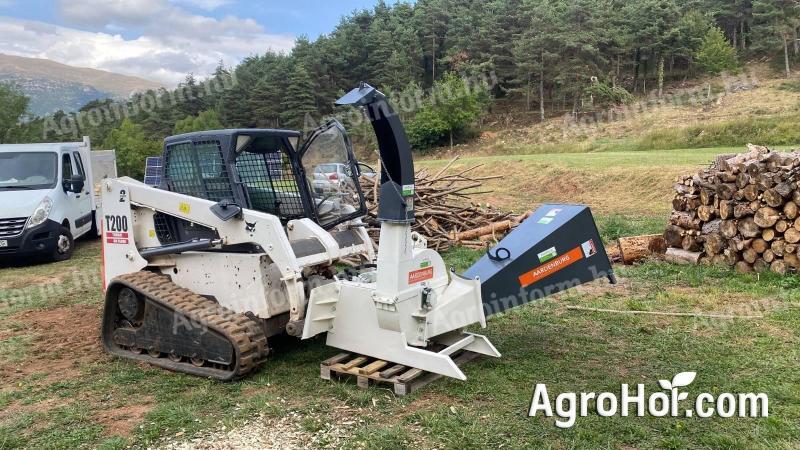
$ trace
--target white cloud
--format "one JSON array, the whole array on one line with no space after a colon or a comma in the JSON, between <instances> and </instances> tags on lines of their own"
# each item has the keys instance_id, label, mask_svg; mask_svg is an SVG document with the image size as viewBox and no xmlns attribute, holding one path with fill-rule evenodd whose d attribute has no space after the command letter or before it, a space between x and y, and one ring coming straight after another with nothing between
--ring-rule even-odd
<instances>
[{"instance_id":1,"label":"white cloud","mask_svg":"<svg viewBox=\"0 0 800 450\"><path fill-rule=\"evenodd\" d=\"M80 29L0 16L0 53L49 59L69 65L94 68L143 77L173 85L179 83L189 71L200 77L211 74L220 60L231 66L245 57L270 50L287 51L294 46L294 36L269 34L254 20L228 16L219 19L190 13L163 0L61 0L59 4L59 13L66 23L81 26ZM125 38L120 30L137 30L139 37ZM221 0L198 0L212 2Z\"/></svg>"},{"instance_id":2,"label":"white cloud","mask_svg":"<svg viewBox=\"0 0 800 450\"><path fill-rule=\"evenodd\" d=\"M230 4L235 3L234 0L173 0L174 3L180 3L189 5L197 7L206 10L211 11L223 6Z\"/></svg>"}]
</instances>

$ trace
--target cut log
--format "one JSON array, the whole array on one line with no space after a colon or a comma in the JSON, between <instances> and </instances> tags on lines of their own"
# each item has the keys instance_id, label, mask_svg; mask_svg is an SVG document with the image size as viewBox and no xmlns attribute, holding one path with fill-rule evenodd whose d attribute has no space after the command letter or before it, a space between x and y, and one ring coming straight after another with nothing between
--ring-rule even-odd
<instances>
[{"instance_id":1,"label":"cut log","mask_svg":"<svg viewBox=\"0 0 800 450\"><path fill-rule=\"evenodd\" d=\"M720 233L725 237L729 239L735 237L738 232L737 221L733 220L726 220L721 223L720 228Z\"/></svg>"},{"instance_id":2,"label":"cut log","mask_svg":"<svg viewBox=\"0 0 800 450\"><path fill-rule=\"evenodd\" d=\"M770 263L774 261L776 257L772 251L773 250L768 249L762 254L762 258L763 258L765 262Z\"/></svg>"},{"instance_id":3,"label":"cut log","mask_svg":"<svg viewBox=\"0 0 800 450\"><path fill-rule=\"evenodd\" d=\"M662 254L666 252L667 246L664 236L660 235L646 235L644 236L626 237L618 239L618 244L621 257L621 261L625 264L632 264L648 257L653 254Z\"/></svg>"},{"instance_id":4,"label":"cut log","mask_svg":"<svg viewBox=\"0 0 800 450\"><path fill-rule=\"evenodd\" d=\"M673 248L669 248L665 254L665 260L672 263L681 264L698 264L702 254L699 252L690 252L680 249Z\"/></svg>"},{"instance_id":5,"label":"cut log","mask_svg":"<svg viewBox=\"0 0 800 450\"><path fill-rule=\"evenodd\" d=\"M737 203L734 207L734 218L741 218L753 215L756 212L751 207L749 203Z\"/></svg>"},{"instance_id":6,"label":"cut log","mask_svg":"<svg viewBox=\"0 0 800 450\"><path fill-rule=\"evenodd\" d=\"M738 190L736 184L730 183L721 183L716 186L716 192L720 199L725 200L731 200L736 191Z\"/></svg>"},{"instance_id":7,"label":"cut log","mask_svg":"<svg viewBox=\"0 0 800 450\"><path fill-rule=\"evenodd\" d=\"M762 233L761 238L765 241L769 242L773 241L776 235L776 230L772 228L769 228L762 230Z\"/></svg>"},{"instance_id":8,"label":"cut log","mask_svg":"<svg viewBox=\"0 0 800 450\"><path fill-rule=\"evenodd\" d=\"M721 201L719 205L719 215L721 219L726 220L731 219L733 216L734 202L727 200L729 201Z\"/></svg>"},{"instance_id":9,"label":"cut log","mask_svg":"<svg viewBox=\"0 0 800 450\"><path fill-rule=\"evenodd\" d=\"M759 195L759 191L757 185L748 185L742 190L743 196L747 201L753 201L758 199Z\"/></svg>"},{"instance_id":10,"label":"cut log","mask_svg":"<svg viewBox=\"0 0 800 450\"><path fill-rule=\"evenodd\" d=\"M758 259L753 264L753 270L758 273L763 273L769 270L769 264L768 264L762 259Z\"/></svg>"},{"instance_id":11,"label":"cut log","mask_svg":"<svg viewBox=\"0 0 800 450\"><path fill-rule=\"evenodd\" d=\"M789 199L792 195L793 189L790 183L785 182L781 182L775 186L774 190L785 199Z\"/></svg>"},{"instance_id":12,"label":"cut log","mask_svg":"<svg viewBox=\"0 0 800 450\"><path fill-rule=\"evenodd\" d=\"M800 231L799 231L795 228L788 228L784 234L784 238L787 243L794 244L800 242Z\"/></svg>"},{"instance_id":13,"label":"cut log","mask_svg":"<svg viewBox=\"0 0 800 450\"><path fill-rule=\"evenodd\" d=\"M771 246L764 239L760 238L757 238L752 241L751 246L757 253L762 254Z\"/></svg>"},{"instance_id":14,"label":"cut log","mask_svg":"<svg viewBox=\"0 0 800 450\"><path fill-rule=\"evenodd\" d=\"M770 249L775 256L779 257L783 257L785 254L785 250L786 242L782 239L777 239L770 244Z\"/></svg>"},{"instance_id":15,"label":"cut log","mask_svg":"<svg viewBox=\"0 0 800 450\"><path fill-rule=\"evenodd\" d=\"M739 221L737 225L739 232L746 238L754 238L761 235L761 229L755 222L753 218L749 217Z\"/></svg>"},{"instance_id":16,"label":"cut log","mask_svg":"<svg viewBox=\"0 0 800 450\"><path fill-rule=\"evenodd\" d=\"M746 248L742 253L742 259L748 263L753 264L754 264L759 257L759 254L752 248Z\"/></svg>"},{"instance_id":17,"label":"cut log","mask_svg":"<svg viewBox=\"0 0 800 450\"><path fill-rule=\"evenodd\" d=\"M770 265L770 270L774 273L781 275L785 275L787 273L788 269L787 265L783 259L775 259Z\"/></svg>"},{"instance_id":18,"label":"cut log","mask_svg":"<svg viewBox=\"0 0 800 450\"><path fill-rule=\"evenodd\" d=\"M488 235L495 233L504 233L510 229L512 225L511 219L495 223L494 223L478 228L457 233L451 233L451 239L457 241L464 241L477 239L481 236Z\"/></svg>"},{"instance_id":19,"label":"cut log","mask_svg":"<svg viewBox=\"0 0 800 450\"><path fill-rule=\"evenodd\" d=\"M697 210L697 215L700 220L704 222L711 221L715 217L716 213L715 208L709 205L701 205Z\"/></svg>"},{"instance_id":20,"label":"cut log","mask_svg":"<svg viewBox=\"0 0 800 450\"><path fill-rule=\"evenodd\" d=\"M719 234L708 234L706 238L704 245L704 249L706 253L711 256L721 254L725 247L726 242L724 238Z\"/></svg>"},{"instance_id":21,"label":"cut log","mask_svg":"<svg viewBox=\"0 0 800 450\"><path fill-rule=\"evenodd\" d=\"M689 235L685 235L683 239L682 244L683 249L689 252L697 252L701 250L701 245L695 237Z\"/></svg>"},{"instance_id":22,"label":"cut log","mask_svg":"<svg viewBox=\"0 0 800 450\"><path fill-rule=\"evenodd\" d=\"M740 261L740 256L739 252L729 248L724 251L726 265L733 266Z\"/></svg>"},{"instance_id":23,"label":"cut log","mask_svg":"<svg viewBox=\"0 0 800 450\"><path fill-rule=\"evenodd\" d=\"M668 226L664 234L664 238L666 242L669 247L681 247L682 243L685 232L682 228L675 226Z\"/></svg>"},{"instance_id":24,"label":"cut log","mask_svg":"<svg viewBox=\"0 0 800 450\"><path fill-rule=\"evenodd\" d=\"M786 218L790 220L795 220L798 216L798 205L793 201L787 201L783 208L783 212Z\"/></svg>"},{"instance_id":25,"label":"cut log","mask_svg":"<svg viewBox=\"0 0 800 450\"><path fill-rule=\"evenodd\" d=\"M680 212L674 211L671 215L670 220L671 224L679 227L685 229L691 229L700 230L701 226L701 221L695 217L692 213L686 212Z\"/></svg>"},{"instance_id":26,"label":"cut log","mask_svg":"<svg viewBox=\"0 0 800 450\"><path fill-rule=\"evenodd\" d=\"M769 206L774 208L781 207L784 203L784 198L774 189L770 189L765 191L762 195L764 202Z\"/></svg>"},{"instance_id":27,"label":"cut log","mask_svg":"<svg viewBox=\"0 0 800 450\"><path fill-rule=\"evenodd\" d=\"M783 233L790 227L790 223L785 220L778 220L775 225L774 228L777 233Z\"/></svg>"},{"instance_id":28,"label":"cut log","mask_svg":"<svg viewBox=\"0 0 800 450\"><path fill-rule=\"evenodd\" d=\"M762 207L755 212L754 220L755 224L762 228L769 228L775 225L780 218L780 213L776 210L770 207Z\"/></svg>"},{"instance_id":29,"label":"cut log","mask_svg":"<svg viewBox=\"0 0 800 450\"><path fill-rule=\"evenodd\" d=\"M711 189L707 188L703 188L700 192L700 198L701 204L707 206L712 204L715 198L715 193Z\"/></svg>"},{"instance_id":30,"label":"cut log","mask_svg":"<svg viewBox=\"0 0 800 450\"><path fill-rule=\"evenodd\" d=\"M735 268L736 272L737 272L741 274L745 274L752 273L753 271L752 265L748 263L745 261L740 261L736 263Z\"/></svg>"},{"instance_id":31,"label":"cut log","mask_svg":"<svg viewBox=\"0 0 800 450\"><path fill-rule=\"evenodd\" d=\"M784 261L788 267L795 270L800 269L800 257L798 257L798 255L794 253L789 253L791 254L786 254L784 257Z\"/></svg>"}]
</instances>

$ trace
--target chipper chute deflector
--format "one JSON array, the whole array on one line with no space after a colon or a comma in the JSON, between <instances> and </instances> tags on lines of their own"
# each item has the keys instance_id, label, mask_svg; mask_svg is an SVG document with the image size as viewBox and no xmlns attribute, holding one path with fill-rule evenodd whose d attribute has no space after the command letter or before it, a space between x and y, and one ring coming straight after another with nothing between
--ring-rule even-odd
<instances>
[{"instance_id":1,"label":"chipper chute deflector","mask_svg":"<svg viewBox=\"0 0 800 450\"><path fill-rule=\"evenodd\" d=\"M165 139L161 184L157 189L127 178L103 181L104 280L106 296L102 335L106 350L116 355L147 362L173 370L225 380L239 378L254 370L270 351L266 339L281 333L304 339L324 334L332 347L459 379L466 378L451 356L465 350L495 357L500 354L485 336L463 331L471 325L486 326L486 316L612 273L588 208L568 205L546 205L513 232L463 276L447 269L442 256L427 247L425 237L413 232L415 190L413 158L403 125L383 94L364 83L337 102L363 108L375 130L381 159L379 219L382 225L377 255L361 220L367 210L359 182L361 171L344 128L335 120L324 124L300 145L301 133L287 130L219 130L185 134ZM345 258L359 258L361 266L340 272L335 264ZM512 302L506 298L523 293L525 300Z\"/></svg>"}]
</instances>

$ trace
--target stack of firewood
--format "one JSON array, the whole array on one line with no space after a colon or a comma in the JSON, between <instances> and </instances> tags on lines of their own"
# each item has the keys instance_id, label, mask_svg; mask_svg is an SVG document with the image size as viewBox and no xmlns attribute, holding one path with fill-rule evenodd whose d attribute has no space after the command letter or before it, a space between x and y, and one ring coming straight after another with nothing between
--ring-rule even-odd
<instances>
[{"instance_id":1,"label":"stack of firewood","mask_svg":"<svg viewBox=\"0 0 800 450\"><path fill-rule=\"evenodd\" d=\"M501 239L528 217L531 213L519 215L497 209L489 205L481 204L472 201L475 195L491 193L483 188L483 182L503 177L501 176L477 176L471 175L482 165L476 165L465 169L451 170L453 165L459 159L457 156L441 169L433 173L425 168L416 172L414 209L416 220L412 229L427 239L429 248L439 251L444 251L456 245L474 249L482 249L490 246ZM378 177L361 177L361 184L365 194L369 211L368 224L370 234L377 244L379 236L379 224L377 220L379 194Z\"/></svg>"},{"instance_id":2,"label":"stack of firewood","mask_svg":"<svg viewBox=\"0 0 800 450\"><path fill-rule=\"evenodd\" d=\"M736 267L739 272L763 271L768 270L781 274L800 269L800 191L798 187L798 174L800 170L800 152L774 152L765 147L748 145L748 153L719 156L714 164L697 174L679 179L675 186L676 193L669 225L664 236L670 248L666 259L712 264L725 264Z\"/></svg>"}]
</instances>

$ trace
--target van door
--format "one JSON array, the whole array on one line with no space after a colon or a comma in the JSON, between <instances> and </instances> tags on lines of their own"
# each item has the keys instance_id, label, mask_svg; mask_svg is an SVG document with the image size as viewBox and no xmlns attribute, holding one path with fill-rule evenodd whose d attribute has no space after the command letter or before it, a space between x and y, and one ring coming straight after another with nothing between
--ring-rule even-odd
<instances>
[{"instance_id":1,"label":"van door","mask_svg":"<svg viewBox=\"0 0 800 450\"><path fill-rule=\"evenodd\" d=\"M84 186L81 192L77 193L66 191L67 204L65 210L65 215L73 226L73 237L78 238L91 230L92 224L92 206L91 187L84 181ZM62 181L68 182L74 174L80 175L86 181L86 174L82 159L77 151L71 155L65 152L62 156Z\"/></svg>"}]
</instances>

